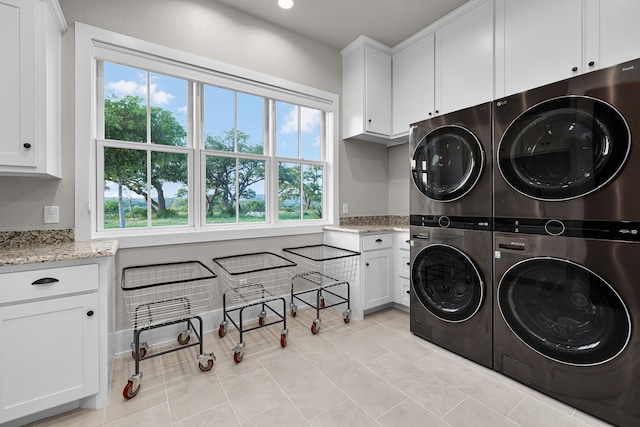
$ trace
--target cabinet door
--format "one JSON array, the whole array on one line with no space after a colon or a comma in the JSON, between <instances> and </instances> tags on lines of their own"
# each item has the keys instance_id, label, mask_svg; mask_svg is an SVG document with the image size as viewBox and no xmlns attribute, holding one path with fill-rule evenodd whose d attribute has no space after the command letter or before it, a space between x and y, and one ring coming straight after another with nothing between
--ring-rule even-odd
<instances>
[{"instance_id":1,"label":"cabinet door","mask_svg":"<svg viewBox=\"0 0 640 427\"><path fill-rule=\"evenodd\" d=\"M0 139L0 166L37 166L36 127L36 86L36 2L32 0L0 0L0 57L2 61L0 68L0 91L2 98L0 105L0 128L2 132Z\"/></svg>"},{"instance_id":2,"label":"cabinet door","mask_svg":"<svg viewBox=\"0 0 640 427\"><path fill-rule=\"evenodd\" d=\"M496 0L496 96L501 97L570 77L584 71L582 67L582 0Z\"/></svg>"},{"instance_id":3,"label":"cabinet door","mask_svg":"<svg viewBox=\"0 0 640 427\"><path fill-rule=\"evenodd\" d=\"M594 69L607 67L633 59L640 58L640 27L637 22L640 15L640 3L636 0L586 0L585 5L586 27L585 31L586 37L585 41L586 45L585 66L587 71Z\"/></svg>"},{"instance_id":4,"label":"cabinet door","mask_svg":"<svg viewBox=\"0 0 640 427\"><path fill-rule=\"evenodd\" d=\"M434 33L430 33L393 55L392 61L393 117L393 131L394 137L408 135L410 124L426 119L433 115L434 105L434 75L435 71L434 64Z\"/></svg>"},{"instance_id":5,"label":"cabinet door","mask_svg":"<svg viewBox=\"0 0 640 427\"><path fill-rule=\"evenodd\" d=\"M393 301L393 294L391 290L392 250L382 250L380 251L365 252L362 256L363 270L361 287L362 285L364 299L363 304L363 309L365 310L383 305Z\"/></svg>"},{"instance_id":6,"label":"cabinet door","mask_svg":"<svg viewBox=\"0 0 640 427\"><path fill-rule=\"evenodd\" d=\"M76 400L98 392L98 314L90 313L98 308L98 292L93 293L0 307L0 403L0 423L21 417Z\"/></svg>"},{"instance_id":7,"label":"cabinet door","mask_svg":"<svg viewBox=\"0 0 640 427\"><path fill-rule=\"evenodd\" d=\"M391 56L387 53L370 46L365 46L365 122L366 131L387 136L391 136Z\"/></svg>"},{"instance_id":8,"label":"cabinet door","mask_svg":"<svg viewBox=\"0 0 640 427\"><path fill-rule=\"evenodd\" d=\"M443 114L492 100L494 95L493 86L493 1L485 1L450 21L437 30L435 36L435 104L436 114Z\"/></svg>"}]
</instances>

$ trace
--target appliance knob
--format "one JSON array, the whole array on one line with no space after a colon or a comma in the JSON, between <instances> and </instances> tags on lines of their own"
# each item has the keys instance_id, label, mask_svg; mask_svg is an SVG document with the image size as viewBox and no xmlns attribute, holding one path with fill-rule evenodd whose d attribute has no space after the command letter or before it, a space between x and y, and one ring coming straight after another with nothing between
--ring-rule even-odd
<instances>
[{"instance_id":1,"label":"appliance knob","mask_svg":"<svg viewBox=\"0 0 640 427\"><path fill-rule=\"evenodd\" d=\"M449 227L451 223L450 219L446 216L440 216L442 217L438 218L438 224L441 226L439 227L445 228Z\"/></svg>"},{"instance_id":2,"label":"appliance knob","mask_svg":"<svg viewBox=\"0 0 640 427\"><path fill-rule=\"evenodd\" d=\"M556 236L562 235L565 231L565 226L561 221L557 220L550 220L545 223L544 229L549 235Z\"/></svg>"}]
</instances>

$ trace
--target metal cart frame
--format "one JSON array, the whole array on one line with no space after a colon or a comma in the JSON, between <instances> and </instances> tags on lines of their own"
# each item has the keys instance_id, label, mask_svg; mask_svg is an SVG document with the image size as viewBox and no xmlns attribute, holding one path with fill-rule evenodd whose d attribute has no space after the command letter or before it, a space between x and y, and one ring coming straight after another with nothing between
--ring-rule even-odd
<instances>
[{"instance_id":1,"label":"metal cart frame","mask_svg":"<svg viewBox=\"0 0 640 427\"><path fill-rule=\"evenodd\" d=\"M357 269L360 253L358 252L323 244L282 249L285 253L290 254L298 266L296 275L291 280L291 292L290 313L293 318L297 313L297 308L294 299L316 309L316 317L311 326L311 332L316 335L319 331L321 322L320 315L321 310L346 303L348 308L343 311L343 321L348 324L351 318L350 299L350 283L355 275ZM346 297L328 289L342 285L346 286ZM312 292L316 293L315 304L306 301L301 296ZM337 302L326 305L323 293L329 294L337 298ZM302 285L302 290L296 290L296 282Z\"/></svg>"},{"instance_id":2,"label":"metal cart frame","mask_svg":"<svg viewBox=\"0 0 640 427\"><path fill-rule=\"evenodd\" d=\"M227 320L233 324L239 332L239 343L232 349L234 361L238 364L243 358L246 349L242 333L279 323L284 323L280 339L280 345L284 348L287 343L288 331L286 325L286 301L284 296L288 291L288 281L293 275L293 269L296 264L285 258L269 252L258 252L255 253L214 258L213 262L219 266L218 275L226 289L223 295L223 319L219 326L218 335L223 338L226 334L228 325ZM257 326L245 328L243 318L244 310L255 306L261 306ZM282 301L282 314L269 305L278 300ZM266 323L267 308L279 319ZM230 314L239 311L237 324ZM227 298L231 303L231 308L228 307Z\"/></svg>"},{"instance_id":3,"label":"metal cart frame","mask_svg":"<svg viewBox=\"0 0 640 427\"><path fill-rule=\"evenodd\" d=\"M204 353L203 344L203 321L199 315L210 309L211 305L213 282L217 276L213 272L198 261L179 262L127 267L123 269L121 284L133 329L132 355L135 361L135 372L129 379L123 391L123 398L128 399L135 397L139 390L143 374L140 370L140 361L195 346L199 346L198 365L201 371L211 371L216 359L214 353ZM186 328L178 336L177 341L182 346L149 355L147 353L149 346L147 342L140 342L140 336L144 332L163 327L184 323ZM192 332L198 340L189 344ZM198 328L194 328L193 319L198 319Z\"/></svg>"}]
</instances>

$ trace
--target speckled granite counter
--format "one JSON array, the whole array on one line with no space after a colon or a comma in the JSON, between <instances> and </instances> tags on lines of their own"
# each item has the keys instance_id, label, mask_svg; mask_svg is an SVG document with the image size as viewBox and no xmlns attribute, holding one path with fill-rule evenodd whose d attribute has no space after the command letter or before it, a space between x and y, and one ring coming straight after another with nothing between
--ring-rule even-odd
<instances>
[{"instance_id":1,"label":"speckled granite counter","mask_svg":"<svg viewBox=\"0 0 640 427\"><path fill-rule=\"evenodd\" d=\"M323 230L339 231L353 233L364 233L387 232L392 231L409 232L409 216L363 216L361 217L340 217L340 225L330 226L325 226Z\"/></svg>"},{"instance_id":2,"label":"speckled granite counter","mask_svg":"<svg viewBox=\"0 0 640 427\"><path fill-rule=\"evenodd\" d=\"M118 244L117 240L105 240L81 242L74 242L74 230L35 230L37 231L11 232L0 232L0 266L9 266L61 261L69 261L113 256L117 253Z\"/></svg>"}]
</instances>

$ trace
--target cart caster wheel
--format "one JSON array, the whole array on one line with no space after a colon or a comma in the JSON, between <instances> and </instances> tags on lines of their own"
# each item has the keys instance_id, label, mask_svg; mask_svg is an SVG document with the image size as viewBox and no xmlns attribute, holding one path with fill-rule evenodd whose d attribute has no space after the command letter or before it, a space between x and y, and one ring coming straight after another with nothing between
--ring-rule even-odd
<instances>
[{"instance_id":1,"label":"cart caster wheel","mask_svg":"<svg viewBox=\"0 0 640 427\"><path fill-rule=\"evenodd\" d=\"M296 317L297 313L297 307L294 305L293 304L290 310L290 313L292 317Z\"/></svg>"},{"instance_id":2,"label":"cart caster wheel","mask_svg":"<svg viewBox=\"0 0 640 427\"><path fill-rule=\"evenodd\" d=\"M242 361L243 357L243 352L235 352L233 357L235 362L236 363L240 363Z\"/></svg>"},{"instance_id":3,"label":"cart caster wheel","mask_svg":"<svg viewBox=\"0 0 640 427\"><path fill-rule=\"evenodd\" d=\"M128 381L123 391L123 397L127 400L128 400L136 396L140 388L140 385L136 388L134 388L133 381Z\"/></svg>"},{"instance_id":4,"label":"cart caster wheel","mask_svg":"<svg viewBox=\"0 0 640 427\"><path fill-rule=\"evenodd\" d=\"M227 329L226 325L222 325L222 323L219 327L218 332L219 337L224 337L226 335Z\"/></svg>"},{"instance_id":5,"label":"cart caster wheel","mask_svg":"<svg viewBox=\"0 0 640 427\"><path fill-rule=\"evenodd\" d=\"M350 317L348 316L344 316L343 319L344 323L346 324L350 322Z\"/></svg>"},{"instance_id":6,"label":"cart caster wheel","mask_svg":"<svg viewBox=\"0 0 640 427\"><path fill-rule=\"evenodd\" d=\"M320 328L320 321L319 319L315 319L311 326L311 330L312 334L316 334L319 332Z\"/></svg>"},{"instance_id":7,"label":"cart caster wheel","mask_svg":"<svg viewBox=\"0 0 640 427\"><path fill-rule=\"evenodd\" d=\"M199 362L199 369L204 372L211 370L214 365L214 360L210 358L204 366L202 362Z\"/></svg>"},{"instance_id":8,"label":"cart caster wheel","mask_svg":"<svg viewBox=\"0 0 640 427\"><path fill-rule=\"evenodd\" d=\"M261 317L259 317L258 322L259 325L262 326L265 324L265 318Z\"/></svg>"},{"instance_id":9,"label":"cart caster wheel","mask_svg":"<svg viewBox=\"0 0 640 427\"><path fill-rule=\"evenodd\" d=\"M139 350L140 359L142 359L146 356L147 352L147 350L145 347L141 347ZM135 360L136 357L136 355L135 351L132 351L132 356Z\"/></svg>"},{"instance_id":10,"label":"cart caster wheel","mask_svg":"<svg viewBox=\"0 0 640 427\"><path fill-rule=\"evenodd\" d=\"M280 344L282 348L285 348L287 344L287 334L282 332L280 340Z\"/></svg>"},{"instance_id":11,"label":"cart caster wheel","mask_svg":"<svg viewBox=\"0 0 640 427\"><path fill-rule=\"evenodd\" d=\"M179 334L177 340L180 345L184 345L188 344L190 340L190 336L188 332L183 332Z\"/></svg>"},{"instance_id":12,"label":"cart caster wheel","mask_svg":"<svg viewBox=\"0 0 640 427\"><path fill-rule=\"evenodd\" d=\"M321 309L325 308L325 300L323 296L321 296L320 299L319 305Z\"/></svg>"}]
</instances>

